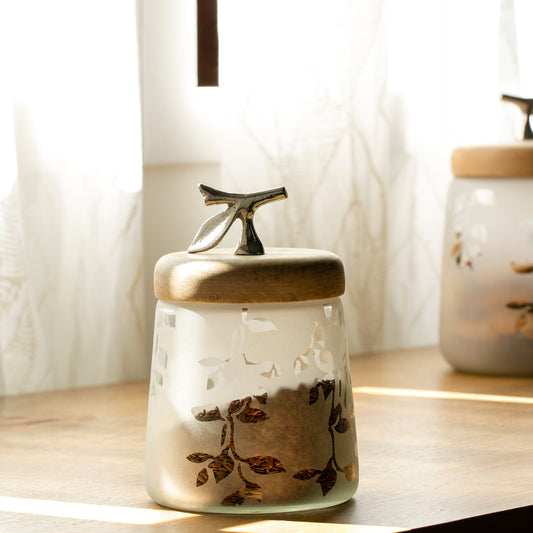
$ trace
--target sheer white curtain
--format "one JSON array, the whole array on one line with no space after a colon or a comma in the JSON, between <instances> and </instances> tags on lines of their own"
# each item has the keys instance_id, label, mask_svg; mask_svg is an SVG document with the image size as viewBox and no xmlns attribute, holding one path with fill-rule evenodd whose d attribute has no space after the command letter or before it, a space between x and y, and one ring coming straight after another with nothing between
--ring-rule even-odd
<instances>
[{"instance_id":1,"label":"sheer white curtain","mask_svg":"<svg viewBox=\"0 0 533 533\"><path fill-rule=\"evenodd\" d=\"M296 246L328 249L340 254L346 268L347 288L345 302L351 353L436 343L439 306L441 247L446 190L450 180L449 157L455 145L513 141L522 129L520 113L499 101L500 92L522 92L533 87L528 67L531 63L530 6L522 0L340 0L332 2L309 0L235 0L220 3L221 88L225 99L224 134L222 140L222 179L227 189L246 190L286 185L290 198L258 214L257 228L266 245Z\"/></svg>"},{"instance_id":2,"label":"sheer white curtain","mask_svg":"<svg viewBox=\"0 0 533 533\"><path fill-rule=\"evenodd\" d=\"M144 352L141 230L142 161L135 5L133 1L6 0L1 6L0 178L0 394L10 394L139 378L146 374L147 358Z\"/></svg>"}]
</instances>

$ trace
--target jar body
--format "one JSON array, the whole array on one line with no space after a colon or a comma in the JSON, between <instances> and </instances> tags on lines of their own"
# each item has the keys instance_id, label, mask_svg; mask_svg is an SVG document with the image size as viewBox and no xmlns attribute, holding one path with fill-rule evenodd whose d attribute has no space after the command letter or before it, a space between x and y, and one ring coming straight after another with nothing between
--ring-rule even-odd
<instances>
[{"instance_id":1,"label":"jar body","mask_svg":"<svg viewBox=\"0 0 533 533\"><path fill-rule=\"evenodd\" d=\"M349 499L358 487L358 469L353 401L342 306L339 297L326 300L277 304L191 304L158 302L156 311L147 431L146 464L146 487L153 500L166 506L190 511L244 513L291 511L335 505Z\"/></svg>"},{"instance_id":2,"label":"jar body","mask_svg":"<svg viewBox=\"0 0 533 533\"><path fill-rule=\"evenodd\" d=\"M443 354L456 369L468 372L501 375L533 375L533 211L530 204L533 193L533 178L455 178L451 185L448 197L443 259L440 341Z\"/></svg>"}]
</instances>

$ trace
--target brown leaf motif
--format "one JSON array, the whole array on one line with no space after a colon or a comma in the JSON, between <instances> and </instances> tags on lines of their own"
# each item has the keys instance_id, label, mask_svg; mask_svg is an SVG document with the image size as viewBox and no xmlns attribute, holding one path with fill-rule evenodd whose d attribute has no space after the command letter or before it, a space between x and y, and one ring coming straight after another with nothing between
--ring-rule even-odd
<instances>
[{"instance_id":1,"label":"brown leaf motif","mask_svg":"<svg viewBox=\"0 0 533 533\"><path fill-rule=\"evenodd\" d=\"M528 321L528 315L533 314L533 302L529 302L524 300L514 300L506 303L506 308L513 310L521 310L521 312L517 319L515 323L515 333L520 334L523 328L527 327Z\"/></svg>"},{"instance_id":2,"label":"brown leaf motif","mask_svg":"<svg viewBox=\"0 0 533 533\"><path fill-rule=\"evenodd\" d=\"M230 506L241 505L244 501L244 497L239 493L241 492L237 491L225 497L222 501L222 505Z\"/></svg>"},{"instance_id":3,"label":"brown leaf motif","mask_svg":"<svg viewBox=\"0 0 533 533\"><path fill-rule=\"evenodd\" d=\"M194 453L189 455L186 459L194 463L201 463L209 459L212 459L213 457L212 455L204 453Z\"/></svg>"},{"instance_id":4,"label":"brown leaf motif","mask_svg":"<svg viewBox=\"0 0 533 533\"><path fill-rule=\"evenodd\" d=\"M322 388L324 393L324 398L328 398L329 394L335 389L335 381L333 380L324 380L318 383L320 384Z\"/></svg>"},{"instance_id":5,"label":"brown leaf motif","mask_svg":"<svg viewBox=\"0 0 533 533\"><path fill-rule=\"evenodd\" d=\"M265 393L261 395L254 395L254 398L261 404L266 404L267 394L268 393Z\"/></svg>"},{"instance_id":6,"label":"brown leaf motif","mask_svg":"<svg viewBox=\"0 0 533 533\"><path fill-rule=\"evenodd\" d=\"M516 322L515 327L516 330L519 330L524 327L527 323L527 316L524 314L523 314L519 316Z\"/></svg>"},{"instance_id":7,"label":"brown leaf motif","mask_svg":"<svg viewBox=\"0 0 533 533\"><path fill-rule=\"evenodd\" d=\"M341 414L342 412L342 407L340 403L335 406L335 408L332 408L330 414L328 424L330 427L333 426Z\"/></svg>"},{"instance_id":8,"label":"brown leaf motif","mask_svg":"<svg viewBox=\"0 0 533 533\"><path fill-rule=\"evenodd\" d=\"M220 482L232 472L234 467L234 462L232 458L228 453L228 449L225 449L220 455L216 456L213 460L208 466L209 468L213 469L213 471L216 483Z\"/></svg>"},{"instance_id":9,"label":"brown leaf motif","mask_svg":"<svg viewBox=\"0 0 533 533\"><path fill-rule=\"evenodd\" d=\"M207 411L204 409L200 412L195 415L194 415L197 420L204 422L209 421L220 420L224 420L220 413L219 407L215 407L214 409Z\"/></svg>"},{"instance_id":10,"label":"brown leaf motif","mask_svg":"<svg viewBox=\"0 0 533 533\"><path fill-rule=\"evenodd\" d=\"M313 469L303 469L298 472L292 476L292 477L296 479L305 481L311 479L322 472L321 470Z\"/></svg>"},{"instance_id":11,"label":"brown leaf motif","mask_svg":"<svg viewBox=\"0 0 533 533\"><path fill-rule=\"evenodd\" d=\"M309 403L310 405L315 404L319 397L319 393L318 386L314 386L310 389L309 394Z\"/></svg>"},{"instance_id":12,"label":"brown leaf motif","mask_svg":"<svg viewBox=\"0 0 533 533\"><path fill-rule=\"evenodd\" d=\"M237 417L238 420L244 423L254 423L261 422L269 418L268 416L264 411L250 407L246 407Z\"/></svg>"},{"instance_id":13,"label":"brown leaf motif","mask_svg":"<svg viewBox=\"0 0 533 533\"><path fill-rule=\"evenodd\" d=\"M228 409L228 413L231 414L235 413L236 412L241 408L243 404L243 400L234 400L229 404Z\"/></svg>"},{"instance_id":14,"label":"brown leaf motif","mask_svg":"<svg viewBox=\"0 0 533 533\"><path fill-rule=\"evenodd\" d=\"M512 301L508 303L507 302L506 307L512 309L520 309L528 307L529 303L530 302L524 301Z\"/></svg>"},{"instance_id":15,"label":"brown leaf motif","mask_svg":"<svg viewBox=\"0 0 533 533\"><path fill-rule=\"evenodd\" d=\"M209 481L209 468L213 473L213 477L216 483L221 482L233 473L237 473L239 477L244 484L244 488L224 497L221 503L225 505L242 505L247 497L261 503L263 498L262 486L246 478L241 466L247 464L252 472L263 475L286 472L285 468L281 461L275 457L267 455L248 457L243 457L239 454L235 436L239 434L236 430L235 418L241 422L253 424L264 421L269 418L266 412L251 405L254 398L260 405L266 405L267 393L251 396L231 401L224 410L224 418L219 407L211 406L198 407L192 410L193 416L201 422L221 420L220 445L223 449L218 456L200 452L190 454L186 459L194 463L201 463L208 461L207 468L203 468L197 475L196 486L201 487Z\"/></svg>"},{"instance_id":16,"label":"brown leaf motif","mask_svg":"<svg viewBox=\"0 0 533 533\"><path fill-rule=\"evenodd\" d=\"M320 484L323 496L324 496L333 488L335 484L337 479L337 475L335 470L332 466L331 461L330 461L325 469L321 473L317 478L316 482Z\"/></svg>"},{"instance_id":17,"label":"brown leaf motif","mask_svg":"<svg viewBox=\"0 0 533 533\"><path fill-rule=\"evenodd\" d=\"M512 263L511 261L511 267L513 271L519 274L523 274L532 273L533 271L533 262L521 263L517 263L513 261Z\"/></svg>"},{"instance_id":18,"label":"brown leaf motif","mask_svg":"<svg viewBox=\"0 0 533 533\"><path fill-rule=\"evenodd\" d=\"M246 480L245 485L244 495L248 497L250 497L254 499L258 502L262 502L262 491L261 486L257 484Z\"/></svg>"},{"instance_id":19,"label":"brown leaf motif","mask_svg":"<svg viewBox=\"0 0 533 533\"><path fill-rule=\"evenodd\" d=\"M221 440L220 445L223 446L226 439L228 425L225 423L222 430L221 435Z\"/></svg>"},{"instance_id":20,"label":"brown leaf motif","mask_svg":"<svg viewBox=\"0 0 533 533\"><path fill-rule=\"evenodd\" d=\"M348 377L343 388L343 382L339 379L337 383L334 379L321 380L309 390L309 404L311 405L319 400L320 394L320 389L322 389L324 402L330 397L330 406L328 424L324 429L328 431L331 441L331 449L332 455L327 463L326 467L322 470L311 468L301 470L292 475L293 478L303 481L307 481L316 477L316 481L320 486L324 497L336 485L337 477L337 472L341 472L345 474L347 480L351 481L357 478L358 473L356 465L351 463L342 469L337 462L335 442L336 438L335 432L341 434L348 432L351 428L351 423L349 418L343 416L343 408L342 401L338 401L344 394L344 399L345 407L347 407L347 394L351 392L350 382Z\"/></svg>"},{"instance_id":21,"label":"brown leaf motif","mask_svg":"<svg viewBox=\"0 0 533 533\"><path fill-rule=\"evenodd\" d=\"M358 475L358 469L357 465L353 463L350 463L343 468L346 480L349 482L355 481L357 479Z\"/></svg>"},{"instance_id":22,"label":"brown leaf motif","mask_svg":"<svg viewBox=\"0 0 533 533\"><path fill-rule=\"evenodd\" d=\"M455 242L451 250L451 254L450 252L451 257L455 257L460 251L461 247L461 243L459 242Z\"/></svg>"},{"instance_id":23,"label":"brown leaf motif","mask_svg":"<svg viewBox=\"0 0 533 533\"><path fill-rule=\"evenodd\" d=\"M281 473L286 472L284 466L279 459L272 456L255 456L247 459L250 469L259 474L265 475L275 473Z\"/></svg>"},{"instance_id":24,"label":"brown leaf motif","mask_svg":"<svg viewBox=\"0 0 533 533\"><path fill-rule=\"evenodd\" d=\"M197 477L196 484L197 487L201 486L207 482L208 480L208 472L206 468L203 468L199 473Z\"/></svg>"},{"instance_id":25,"label":"brown leaf motif","mask_svg":"<svg viewBox=\"0 0 533 533\"><path fill-rule=\"evenodd\" d=\"M347 432L350 428L350 421L346 418L341 418L337 424L334 428L337 432L341 434Z\"/></svg>"}]
</instances>

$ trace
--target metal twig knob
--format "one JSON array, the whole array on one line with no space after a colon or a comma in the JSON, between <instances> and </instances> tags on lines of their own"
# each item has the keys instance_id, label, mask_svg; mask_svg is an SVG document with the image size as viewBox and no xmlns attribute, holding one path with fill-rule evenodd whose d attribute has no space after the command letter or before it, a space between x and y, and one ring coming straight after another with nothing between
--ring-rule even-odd
<instances>
[{"instance_id":1,"label":"metal twig knob","mask_svg":"<svg viewBox=\"0 0 533 533\"><path fill-rule=\"evenodd\" d=\"M505 94L503 93L501 97L503 101L507 101L513 103L519 107L523 112L525 117L525 121L523 137L524 140L533 139L533 133L530 122L530 116L533 112L533 99L529 99Z\"/></svg>"},{"instance_id":2,"label":"metal twig knob","mask_svg":"<svg viewBox=\"0 0 533 533\"><path fill-rule=\"evenodd\" d=\"M228 204L228 209L208 219L200 228L188 249L189 254L205 251L214 247L221 241L235 220L239 218L242 222L242 233L240 241L234 253L238 255L264 255L264 248L253 226L253 217L258 208L268 203L287 198L287 193L284 187L248 194L227 193L202 184L198 187L205 200L205 205L222 204Z\"/></svg>"}]
</instances>

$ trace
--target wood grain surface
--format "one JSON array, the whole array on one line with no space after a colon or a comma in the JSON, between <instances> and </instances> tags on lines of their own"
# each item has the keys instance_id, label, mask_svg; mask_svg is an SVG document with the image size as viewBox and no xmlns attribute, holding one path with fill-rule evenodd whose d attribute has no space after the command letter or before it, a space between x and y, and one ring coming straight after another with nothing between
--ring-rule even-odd
<instances>
[{"instance_id":1,"label":"wood grain surface","mask_svg":"<svg viewBox=\"0 0 533 533\"><path fill-rule=\"evenodd\" d=\"M459 147L452 152L451 165L453 174L458 177L484 178L533 177L533 141L528 140L505 145Z\"/></svg>"},{"instance_id":2,"label":"wood grain surface","mask_svg":"<svg viewBox=\"0 0 533 533\"><path fill-rule=\"evenodd\" d=\"M156 265L154 273L154 292L157 299L169 302L226 303L255 303L294 302L330 298L342 295L345 289L344 267L339 257L330 252L321 250L290 248L267 248L264 255L245 256L234 254L232 250L219 248L196 254L181 252L170 253L160 258Z\"/></svg>"},{"instance_id":3,"label":"wood grain surface","mask_svg":"<svg viewBox=\"0 0 533 533\"><path fill-rule=\"evenodd\" d=\"M255 516L197 515L164 509L151 501L145 491L143 482L145 422L149 385L145 382L0 398L0 532L92 531L267 532L273 531L304 532L326 531L351 533L392 531L441 523L533 504L533 379L472 376L451 371L435 347L355 358L352 363L361 472L360 485L354 499L338 507L312 512Z\"/></svg>"}]
</instances>

